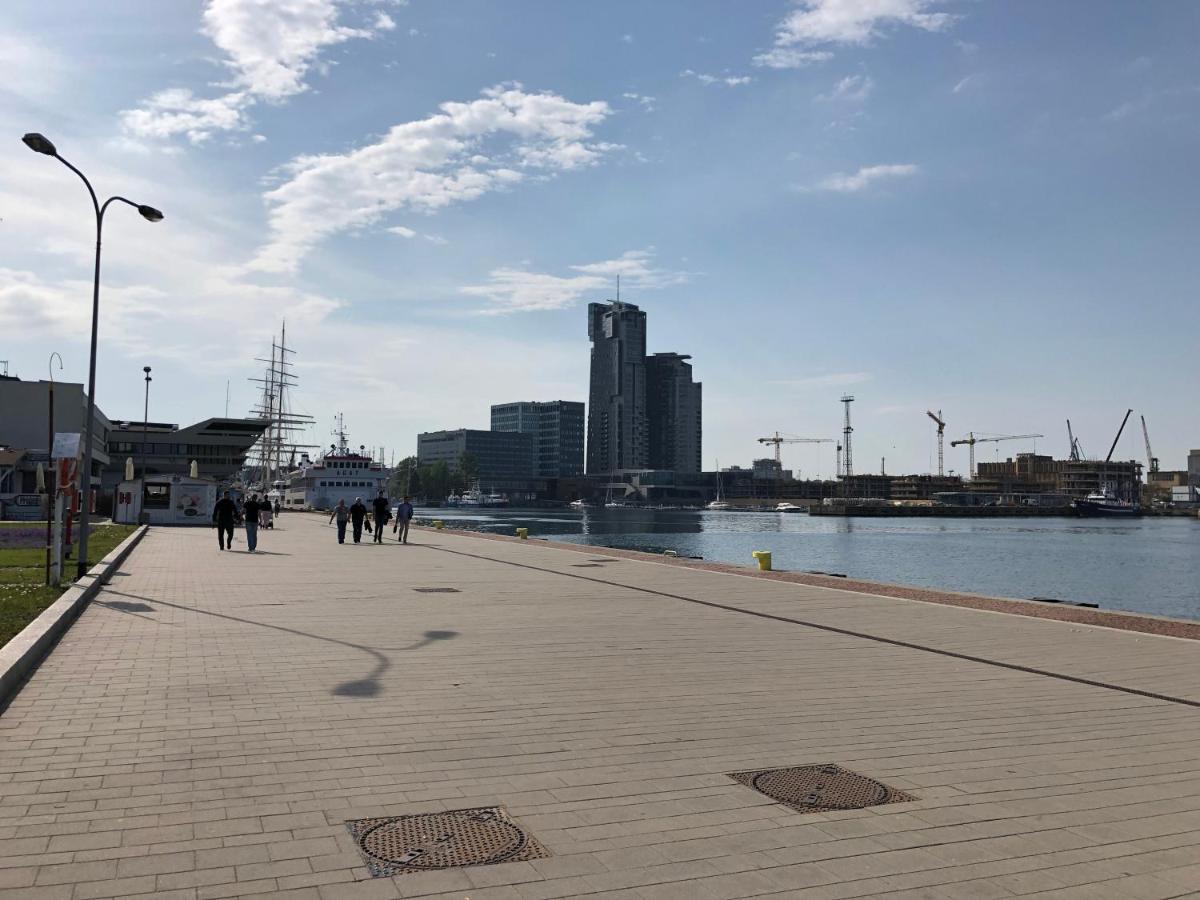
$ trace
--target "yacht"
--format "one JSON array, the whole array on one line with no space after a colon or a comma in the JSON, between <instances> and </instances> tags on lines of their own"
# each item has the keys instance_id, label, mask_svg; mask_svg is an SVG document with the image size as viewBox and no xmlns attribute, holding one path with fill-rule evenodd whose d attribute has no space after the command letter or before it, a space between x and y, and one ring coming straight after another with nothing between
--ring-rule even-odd
<instances>
[{"instance_id":1,"label":"yacht","mask_svg":"<svg viewBox=\"0 0 1200 900\"><path fill-rule=\"evenodd\" d=\"M717 481L717 495L715 500L706 504L705 509L716 511L732 510L731 504L725 501L723 497L723 486L719 466L719 461L717 461L717 471L716 475Z\"/></svg>"},{"instance_id":2,"label":"yacht","mask_svg":"<svg viewBox=\"0 0 1200 900\"><path fill-rule=\"evenodd\" d=\"M786 513L800 513L805 511L804 507L787 502L779 502L775 508L775 512Z\"/></svg>"}]
</instances>

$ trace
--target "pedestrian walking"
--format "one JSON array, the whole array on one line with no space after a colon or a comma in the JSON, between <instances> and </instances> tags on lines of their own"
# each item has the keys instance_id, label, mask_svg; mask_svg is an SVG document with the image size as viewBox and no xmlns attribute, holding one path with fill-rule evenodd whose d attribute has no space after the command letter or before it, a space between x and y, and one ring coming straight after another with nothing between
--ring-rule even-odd
<instances>
[{"instance_id":1,"label":"pedestrian walking","mask_svg":"<svg viewBox=\"0 0 1200 900\"><path fill-rule=\"evenodd\" d=\"M340 499L337 505L331 514L330 523L337 519L338 544L344 544L345 540L347 524L350 518L350 509L346 507L344 499Z\"/></svg>"},{"instance_id":2,"label":"pedestrian walking","mask_svg":"<svg viewBox=\"0 0 1200 900\"><path fill-rule=\"evenodd\" d=\"M360 543L365 519L367 514L367 507L359 496L350 508L350 512L353 532L353 539L354 543Z\"/></svg>"},{"instance_id":3,"label":"pedestrian walking","mask_svg":"<svg viewBox=\"0 0 1200 900\"><path fill-rule=\"evenodd\" d=\"M243 506L243 515L248 551L252 553L256 551L259 525L259 513L266 505L258 501L257 494L252 494Z\"/></svg>"},{"instance_id":4,"label":"pedestrian walking","mask_svg":"<svg viewBox=\"0 0 1200 900\"><path fill-rule=\"evenodd\" d=\"M398 542L408 544L408 539L409 526L414 514L414 510L410 497L406 495L396 509L396 521L394 529L397 533Z\"/></svg>"},{"instance_id":5,"label":"pedestrian walking","mask_svg":"<svg viewBox=\"0 0 1200 900\"><path fill-rule=\"evenodd\" d=\"M273 506L273 515L278 516L280 512L281 508L280 500L276 499Z\"/></svg>"},{"instance_id":6,"label":"pedestrian walking","mask_svg":"<svg viewBox=\"0 0 1200 900\"><path fill-rule=\"evenodd\" d=\"M384 526L390 518L390 505L384 491L380 490L377 497L373 500L372 504L374 520L374 543L382 543Z\"/></svg>"},{"instance_id":7,"label":"pedestrian walking","mask_svg":"<svg viewBox=\"0 0 1200 900\"><path fill-rule=\"evenodd\" d=\"M220 550L225 550L227 539L230 549L232 546L234 525L237 517L237 506L231 498L230 491L226 490L223 495L215 504L212 515L213 525L217 528Z\"/></svg>"}]
</instances>

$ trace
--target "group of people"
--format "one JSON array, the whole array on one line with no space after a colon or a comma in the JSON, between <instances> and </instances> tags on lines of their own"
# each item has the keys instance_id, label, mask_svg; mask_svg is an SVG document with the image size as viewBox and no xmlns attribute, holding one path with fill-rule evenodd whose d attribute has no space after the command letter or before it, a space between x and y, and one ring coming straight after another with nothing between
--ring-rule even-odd
<instances>
[{"instance_id":1,"label":"group of people","mask_svg":"<svg viewBox=\"0 0 1200 900\"><path fill-rule=\"evenodd\" d=\"M374 527L368 519L368 508L359 496L352 505L347 506L344 499L339 500L330 517L331 523L336 521L339 544L344 544L348 524L352 529L352 538L354 543L360 543L364 527L373 534L373 543L383 543L384 526L393 518L390 504L382 489L371 503L371 514L374 521ZM405 496L397 507L393 530L397 535L397 540L407 545L409 528L414 511L410 496Z\"/></svg>"},{"instance_id":2,"label":"group of people","mask_svg":"<svg viewBox=\"0 0 1200 900\"><path fill-rule=\"evenodd\" d=\"M255 552L257 547L258 531L260 526L266 527L272 523L272 516L279 513L280 505L276 500L273 506L265 496L260 502L256 493L240 503L233 499L230 491L226 490L215 505L212 515L212 522L218 533L219 546L221 550L232 549L234 529L237 524L244 523L248 552Z\"/></svg>"}]
</instances>

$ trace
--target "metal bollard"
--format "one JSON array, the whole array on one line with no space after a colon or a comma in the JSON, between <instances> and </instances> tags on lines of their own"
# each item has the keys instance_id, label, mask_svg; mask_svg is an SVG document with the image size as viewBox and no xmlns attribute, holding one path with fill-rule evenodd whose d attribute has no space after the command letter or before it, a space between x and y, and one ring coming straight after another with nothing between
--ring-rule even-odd
<instances>
[{"instance_id":1,"label":"metal bollard","mask_svg":"<svg viewBox=\"0 0 1200 900\"><path fill-rule=\"evenodd\" d=\"M435 520L433 523L434 528L437 530L442 530L444 527L444 522L441 520Z\"/></svg>"},{"instance_id":2,"label":"metal bollard","mask_svg":"<svg viewBox=\"0 0 1200 900\"><path fill-rule=\"evenodd\" d=\"M516 533L517 537L523 540L528 540L528 527L516 527Z\"/></svg>"},{"instance_id":3,"label":"metal bollard","mask_svg":"<svg viewBox=\"0 0 1200 900\"><path fill-rule=\"evenodd\" d=\"M772 555L771 551L760 551L752 551L752 557L757 560L761 571L772 571Z\"/></svg>"}]
</instances>

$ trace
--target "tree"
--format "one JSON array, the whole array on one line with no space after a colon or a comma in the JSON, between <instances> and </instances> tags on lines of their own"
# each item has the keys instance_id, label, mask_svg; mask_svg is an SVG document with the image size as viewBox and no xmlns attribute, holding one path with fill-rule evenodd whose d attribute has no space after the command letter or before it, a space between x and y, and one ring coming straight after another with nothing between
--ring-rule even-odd
<instances>
[{"instance_id":1,"label":"tree","mask_svg":"<svg viewBox=\"0 0 1200 900\"><path fill-rule=\"evenodd\" d=\"M479 477L480 466L478 457L471 453L465 452L460 455L458 463L457 479L460 490L470 488Z\"/></svg>"},{"instance_id":2,"label":"tree","mask_svg":"<svg viewBox=\"0 0 1200 900\"><path fill-rule=\"evenodd\" d=\"M420 486L418 472L418 462L416 457L409 457L400 461L393 471L388 481L388 496L397 497L407 495L417 495L420 491Z\"/></svg>"}]
</instances>

